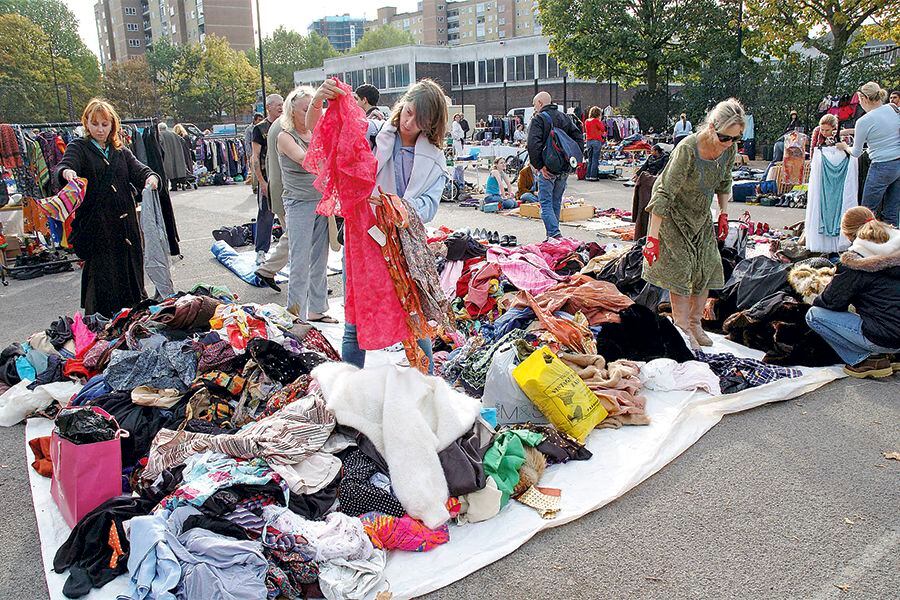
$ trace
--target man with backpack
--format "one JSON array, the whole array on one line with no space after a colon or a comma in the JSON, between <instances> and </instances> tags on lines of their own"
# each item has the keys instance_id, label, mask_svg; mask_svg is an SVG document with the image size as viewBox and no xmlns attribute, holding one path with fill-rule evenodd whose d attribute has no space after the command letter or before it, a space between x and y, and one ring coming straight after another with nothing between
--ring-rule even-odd
<instances>
[{"instance_id":1,"label":"man with backpack","mask_svg":"<svg viewBox=\"0 0 900 600\"><path fill-rule=\"evenodd\" d=\"M542 91L535 96L533 102L535 113L529 125L527 148L531 165L538 171L538 197L541 208L541 216L548 238L562 238L559 227L563 195L566 189L568 175L583 159L583 134L570 118L558 110L549 93Z\"/></svg>"}]
</instances>

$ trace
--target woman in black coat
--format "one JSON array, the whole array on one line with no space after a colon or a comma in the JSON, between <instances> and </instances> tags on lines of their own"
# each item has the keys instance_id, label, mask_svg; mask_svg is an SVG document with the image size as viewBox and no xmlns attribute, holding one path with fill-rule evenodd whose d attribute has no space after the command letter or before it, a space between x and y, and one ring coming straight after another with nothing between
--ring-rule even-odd
<instances>
[{"instance_id":1,"label":"woman in black coat","mask_svg":"<svg viewBox=\"0 0 900 600\"><path fill-rule=\"evenodd\" d=\"M99 313L111 318L122 308L131 307L145 298L142 241L135 203L135 191L147 187L158 189L159 178L150 168L139 162L129 150L122 145L119 118L113 107L105 101L94 99L87 106L82 116L86 136L70 142L55 174L60 183L70 182L79 177L87 179L86 194L73 219L70 240L77 255L85 261L82 276L81 304L86 314Z\"/></svg>"}]
</instances>

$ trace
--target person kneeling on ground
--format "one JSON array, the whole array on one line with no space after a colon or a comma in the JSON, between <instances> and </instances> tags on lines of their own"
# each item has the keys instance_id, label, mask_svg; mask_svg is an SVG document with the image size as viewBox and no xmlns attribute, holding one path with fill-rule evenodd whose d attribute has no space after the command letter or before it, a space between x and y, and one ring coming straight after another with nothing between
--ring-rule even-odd
<instances>
[{"instance_id":1,"label":"person kneeling on ground","mask_svg":"<svg viewBox=\"0 0 900 600\"><path fill-rule=\"evenodd\" d=\"M526 164L519 172L517 183L517 188L516 197L520 203L529 203L538 202L538 187L535 169L530 164Z\"/></svg>"},{"instance_id":2,"label":"person kneeling on ground","mask_svg":"<svg viewBox=\"0 0 900 600\"><path fill-rule=\"evenodd\" d=\"M844 370L850 376L859 378L888 376L900 369L900 286L900 232L876 220L872 211L864 207L853 207L845 213L841 225L843 234L853 242L849 250L843 254L835 276L807 313L806 320L811 329L818 333L846 363ZM855 313L847 311L851 305L855 308Z\"/></svg>"},{"instance_id":3,"label":"person kneeling on ground","mask_svg":"<svg viewBox=\"0 0 900 600\"><path fill-rule=\"evenodd\" d=\"M506 162L505 158L496 158L494 162L493 167L488 176L485 188L486 194L484 199L484 203L499 203L502 209L511 209L517 207L518 203L512 196L511 185L505 173L506 166Z\"/></svg>"}]
</instances>

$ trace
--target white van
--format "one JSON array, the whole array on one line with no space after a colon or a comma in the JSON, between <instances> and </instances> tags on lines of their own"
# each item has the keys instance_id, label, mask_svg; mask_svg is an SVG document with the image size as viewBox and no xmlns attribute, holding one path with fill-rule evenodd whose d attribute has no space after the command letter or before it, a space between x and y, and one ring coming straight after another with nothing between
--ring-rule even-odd
<instances>
[{"instance_id":1,"label":"white van","mask_svg":"<svg viewBox=\"0 0 900 600\"><path fill-rule=\"evenodd\" d=\"M534 114L534 109L531 105L530 107L514 108L509 110L507 114L508 117L518 116L522 121L527 131L530 121Z\"/></svg>"}]
</instances>

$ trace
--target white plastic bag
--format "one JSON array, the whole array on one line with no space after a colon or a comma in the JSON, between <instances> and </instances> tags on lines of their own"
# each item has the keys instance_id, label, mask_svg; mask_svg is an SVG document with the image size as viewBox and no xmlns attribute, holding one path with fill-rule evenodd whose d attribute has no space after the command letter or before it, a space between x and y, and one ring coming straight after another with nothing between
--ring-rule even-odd
<instances>
[{"instance_id":1,"label":"white plastic bag","mask_svg":"<svg viewBox=\"0 0 900 600\"><path fill-rule=\"evenodd\" d=\"M548 423L547 419L525 394L513 377L512 373L518 363L515 348L510 344L503 347L496 352L488 371L482 400L486 407L495 407L497 411L497 419L498 425L523 423L530 422L537 424L543 424Z\"/></svg>"},{"instance_id":2,"label":"white plastic bag","mask_svg":"<svg viewBox=\"0 0 900 600\"><path fill-rule=\"evenodd\" d=\"M24 380L12 387L0 396L0 426L8 427L19 423L30 413L37 410L43 410L55 401L59 401L64 406L82 388L81 384L70 382L55 382L39 386L32 390L26 388L32 381Z\"/></svg>"}]
</instances>

